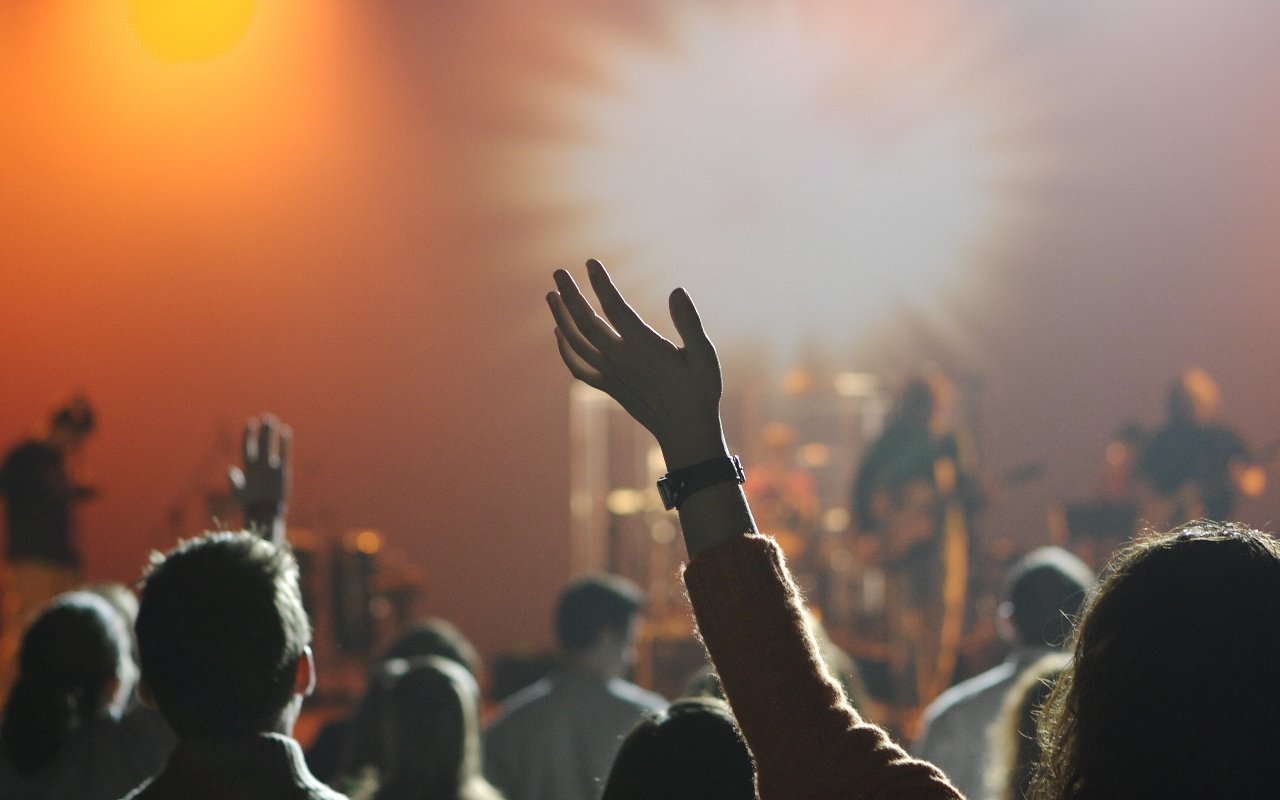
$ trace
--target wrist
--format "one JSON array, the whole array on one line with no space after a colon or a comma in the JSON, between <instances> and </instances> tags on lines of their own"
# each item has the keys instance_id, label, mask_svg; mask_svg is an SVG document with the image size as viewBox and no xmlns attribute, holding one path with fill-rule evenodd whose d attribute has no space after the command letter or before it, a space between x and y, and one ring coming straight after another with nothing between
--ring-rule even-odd
<instances>
[{"instance_id":1,"label":"wrist","mask_svg":"<svg viewBox=\"0 0 1280 800\"><path fill-rule=\"evenodd\" d=\"M741 485L745 480L745 474L738 457L720 456L691 466L670 472L656 483L665 508L669 510L677 509L692 495L702 490L720 483L731 482Z\"/></svg>"},{"instance_id":2,"label":"wrist","mask_svg":"<svg viewBox=\"0 0 1280 800\"><path fill-rule=\"evenodd\" d=\"M721 427L718 420L714 425L686 430L673 431L660 438L659 443L668 472L673 472L714 459L730 456Z\"/></svg>"},{"instance_id":3,"label":"wrist","mask_svg":"<svg viewBox=\"0 0 1280 800\"><path fill-rule=\"evenodd\" d=\"M282 517L285 512L283 503L275 500L258 500L245 503L243 507L243 512L247 522L263 527L269 526L278 518Z\"/></svg>"}]
</instances>

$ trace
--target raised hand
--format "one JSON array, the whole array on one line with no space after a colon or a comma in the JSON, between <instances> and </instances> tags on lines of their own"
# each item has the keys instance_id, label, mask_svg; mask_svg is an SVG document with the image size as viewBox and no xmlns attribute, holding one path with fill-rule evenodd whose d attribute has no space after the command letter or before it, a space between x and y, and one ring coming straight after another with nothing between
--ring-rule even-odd
<instances>
[{"instance_id":1,"label":"raised hand","mask_svg":"<svg viewBox=\"0 0 1280 800\"><path fill-rule=\"evenodd\" d=\"M284 520L291 483L291 467L289 459L292 434L291 428L272 415L265 414L260 418L251 418L246 422L242 453L243 468L232 466L228 472L233 497L244 512L247 524L258 529L264 535L281 544L284 536Z\"/></svg>"},{"instance_id":2,"label":"raised hand","mask_svg":"<svg viewBox=\"0 0 1280 800\"><path fill-rule=\"evenodd\" d=\"M605 318L597 314L567 271L557 270L553 275L558 290L546 296L557 325L556 336L561 357L575 378L606 393L655 436L672 471L726 453L718 410L723 386L717 354L685 289L676 289L669 297L670 314L684 346L677 346L654 331L626 302L599 261L587 261L587 275Z\"/></svg>"}]
</instances>

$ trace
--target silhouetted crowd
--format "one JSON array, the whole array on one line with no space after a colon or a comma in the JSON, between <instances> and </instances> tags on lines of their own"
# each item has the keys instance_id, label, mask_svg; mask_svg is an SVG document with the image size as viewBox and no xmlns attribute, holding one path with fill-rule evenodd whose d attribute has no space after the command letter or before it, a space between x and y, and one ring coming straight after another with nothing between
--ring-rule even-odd
<instances>
[{"instance_id":1,"label":"silhouetted crowd","mask_svg":"<svg viewBox=\"0 0 1280 800\"><path fill-rule=\"evenodd\" d=\"M1004 663L946 690L928 705L919 737L905 746L863 716L856 687L808 611L779 545L756 526L742 486L749 478L725 442L719 411L723 382L717 355L688 293L678 288L669 300L679 344L663 338L632 310L598 261L586 268L594 306L562 269L548 298L561 355L572 376L608 394L654 435L669 469L660 486L664 505L678 513L689 558L680 575L712 670L673 703L628 681L644 598L637 586L615 575L592 575L566 586L552 615L560 653L551 673L505 699L482 731L478 653L446 620L427 620L409 627L376 662L350 715L327 724L306 754L292 735L303 703L316 684L311 632L284 523L290 483L289 428L270 416L250 421L233 482L246 529L205 533L150 558L136 594L122 586L68 586L73 550L12 552L27 605L0 724L0 800L307 798L574 800L804 798L1083 800L1280 797L1273 766L1280 741L1280 686L1273 677L1280 654L1280 544L1265 532L1206 519L1136 538L1118 551L1096 579L1091 567L1063 549L1041 547L1017 561L1003 583L998 625L1010 652ZM60 457L93 427L84 403L55 414L49 441L22 456L53 479L54 495L37 497L21 460L0 470L10 520L69 536L66 509L88 490L62 476Z\"/></svg>"}]
</instances>

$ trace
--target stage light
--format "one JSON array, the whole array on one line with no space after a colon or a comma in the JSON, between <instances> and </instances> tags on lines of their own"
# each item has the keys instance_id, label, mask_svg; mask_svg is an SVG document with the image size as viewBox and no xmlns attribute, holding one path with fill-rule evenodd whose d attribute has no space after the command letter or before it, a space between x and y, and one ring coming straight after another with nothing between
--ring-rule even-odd
<instances>
[{"instance_id":1,"label":"stage light","mask_svg":"<svg viewBox=\"0 0 1280 800\"><path fill-rule=\"evenodd\" d=\"M803 339L854 337L903 307L940 317L944 300L983 260L1018 242L1016 225L1039 222L1021 187L1054 167L1030 132L1049 111L1034 65L1012 48L1000 12L970 4L830 3L667 3L643 37L620 30L575 28L563 47L594 69L576 81L559 72L529 86L529 95L556 120L537 136L514 142L503 172L514 201L565 225L557 239L591 243L591 254L617 255L617 268L640 302L655 308L671 285L686 284L697 299L715 296L730 318L714 320L717 331L798 347Z\"/></svg>"},{"instance_id":2,"label":"stage light","mask_svg":"<svg viewBox=\"0 0 1280 800\"><path fill-rule=\"evenodd\" d=\"M804 466L810 468L819 468L827 466L830 462L831 458L830 450L825 444L814 442L802 446L798 453L798 460Z\"/></svg>"},{"instance_id":3,"label":"stage light","mask_svg":"<svg viewBox=\"0 0 1280 800\"><path fill-rule=\"evenodd\" d=\"M158 60L167 63L183 63L209 61L231 52L248 32L256 11L257 0L129 0L129 19L137 39L148 53Z\"/></svg>"},{"instance_id":4,"label":"stage light","mask_svg":"<svg viewBox=\"0 0 1280 800\"><path fill-rule=\"evenodd\" d=\"M866 398L874 396L879 389L879 376L869 373L841 372L835 378L836 393L844 397L859 398Z\"/></svg>"},{"instance_id":5,"label":"stage light","mask_svg":"<svg viewBox=\"0 0 1280 800\"><path fill-rule=\"evenodd\" d=\"M782 379L782 389L787 395L794 396L806 394L814 388L814 381L812 373L804 367L796 366L786 372Z\"/></svg>"},{"instance_id":6,"label":"stage light","mask_svg":"<svg viewBox=\"0 0 1280 800\"><path fill-rule=\"evenodd\" d=\"M629 488L615 488L607 494L605 502L606 506L611 513L618 516L627 516L639 513L646 510L649 505L648 499L643 491Z\"/></svg>"},{"instance_id":7,"label":"stage light","mask_svg":"<svg viewBox=\"0 0 1280 800\"><path fill-rule=\"evenodd\" d=\"M382 535L376 531L372 530L362 530L355 534L352 541L356 550L366 555L375 555L382 549L383 541Z\"/></svg>"}]
</instances>

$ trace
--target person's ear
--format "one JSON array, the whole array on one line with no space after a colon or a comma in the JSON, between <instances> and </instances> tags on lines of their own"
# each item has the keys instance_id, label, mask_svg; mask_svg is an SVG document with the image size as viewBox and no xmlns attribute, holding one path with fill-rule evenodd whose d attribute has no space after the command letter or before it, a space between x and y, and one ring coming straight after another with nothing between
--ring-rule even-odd
<instances>
[{"instance_id":1,"label":"person's ear","mask_svg":"<svg viewBox=\"0 0 1280 800\"><path fill-rule=\"evenodd\" d=\"M305 697L309 696L315 691L316 681L314 658L312 648L308 645L304 649L302 656L298 659L295 675L294 692Z\"/></svg>"},{"instance_id":2,"label":"person's ear","mask_svg":"<svg viewBox=\"0 0 1280 800\"><path fill-rule=\"evenodd\" d=\"M135 688L137 696L143 705L153 710L157 710L157 704L154 695L147 684L140 679Z\"/></svg>"}]
</instances>

